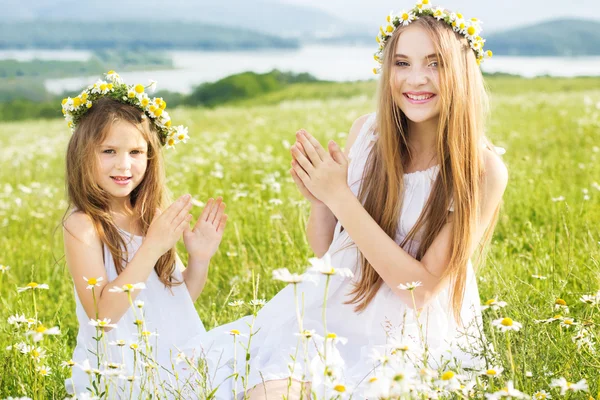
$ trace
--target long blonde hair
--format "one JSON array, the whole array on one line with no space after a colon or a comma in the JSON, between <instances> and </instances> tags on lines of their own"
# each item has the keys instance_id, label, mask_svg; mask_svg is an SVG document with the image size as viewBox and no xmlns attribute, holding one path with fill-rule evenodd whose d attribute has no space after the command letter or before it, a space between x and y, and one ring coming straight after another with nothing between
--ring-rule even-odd
<instances>
[{"instance_id":1,"label":"long blonde hair","mask_svg":"<svg viewBox=\"0 0 600 400\"><path fill-rule=\"evenodd\" d=\"M471 248L479 213L480 180L483 174L482 143L485 121L488 109L488 98L482 75L473 52L465 38L453 32L451 28L429 16L423 16L410 24L422 26L432 38L441 64L439 93L440 109L436 146L437 162L440 168L428 200L418 220L401 244L405 249L418 232L423 230L415 258L420 261L449 218L449 207L453 203L453 224L449 263L442 278L449 278L452 283L452 307L455 318L459 321ZM394 101L391 84L395 51L400 36L405 28L399 27L384 49L382 75L379 83L376 128L379 137L369 155L363 177L359 196L365 208L384 231L392 238L396 236L401 210L404 185L403 178L405 168L411 157L407 139L409 134L407 118ZM364 311L384 281L361 253L361 278L350 293L352 297L348 303L356 304L356 311ZM480 244L478 259L482 259L484 244L490 240L498 216L498 208Z\"/></svg>"},{"instance_id":2,"label":"long blonde hair","mask_svg":"<svg viewBox=\"0 0 600 400\"><path fill-rule=\"evenodd\" d=\"M142 235L146 234L157 208L164 210L170 201L165 184L164 162L162 156L160 139L147 120L142 117L143 112L133 106L124 104L112 99L103 98L96 101L77 126L69 142L66 157L66 188L68 200L68 208L62 220L63 227L71 209L83 212L91 218L102 243L107 246L113 258L117 274L121 273L128 258L126 243L121 231L114 222L109 205L110 195L98 185L94 177L95 171L98 166L98 147L105 140L113 123L119 120L129 122L139 129L148 145L148 159L147 166L143 179L130 195L134 215L139 217L139 225ZM175 268L176 254L174 247L160 257L154 268L160 280L168 287L181 284L172 277Z\"/></svg>"}]
</instances>

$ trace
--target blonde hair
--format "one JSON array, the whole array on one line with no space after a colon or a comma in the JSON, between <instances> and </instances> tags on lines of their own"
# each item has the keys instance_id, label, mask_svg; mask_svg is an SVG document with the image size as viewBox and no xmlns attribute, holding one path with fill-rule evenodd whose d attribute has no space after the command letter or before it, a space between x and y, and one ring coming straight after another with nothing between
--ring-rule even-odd
<instances>
[{"instance_id":1,"label":"blonde hair","mask_svg":"<svg viewBox=\"0 0 600 400\"><path fill-rule=\"evenodd\" d=\"M164 163L161 151L162 146L158 135L140 110L135 107L107 98L98 99L78 124L69 142L66 157L66 188L68 200L68 208L62 220L63 227L70 210L79 210L91 218L102 243L107 246L113 258L117 274L121 273L128 258L126 243L110 212L109 201L110 195L97 184L94 175L98 165L97 149L107 136L113 123L118 120L129 122L139 129L148 145L147 158L147 166L143 179L130 195L134 215L139 216L139 223L142 235L146 234L157 208L163 211L170 202L165 183ZM172 275L175 269L176 251L172 248L160 257L154 268L160 280L168 287L181 284L173 279Z\"/></svg>"},{"instance_id":2,"label":"blonde hair","mask_svg":"<svg viewBox=\"0 0 600 400\"><path fill-rule=\"evenodd\" d=\"M440 168L428 200L418 220L401 244L405 249L419 231L423 230L415 259L420 260L449 219L449 206L453 203L453 224L449 263L442 278L449 278L452 283L451 304L455 318L459 320L465 286L468 263L479 212L480 180L483 174L482 143L485 121L488 109L488 98L482 75L473 52L465 38L453 32L450 27L430 16L423 16L409 25L417 25L425 29L434 43L439 59L440 88L439 93L440 110L436 146L437 162ZM378 92L378 109L376 127L379 137L369 155L363 177L359 196L365 208L380 226L391 238L395 238L401 211L404 185L403 178L405 167L411 156L407 139L409 134L407 118L394 101L391 83L395 52L399 37L406 28L400 26L385 46L382 71ZM383 281L365 257L360 254L361 278L350 293L352 297L347 303L356 304L356 311L364 310L376 294ZM484 246L490 239L498 216L498 208L480 244L478 260L482 259Z\"/></svg>"}]
</instances>

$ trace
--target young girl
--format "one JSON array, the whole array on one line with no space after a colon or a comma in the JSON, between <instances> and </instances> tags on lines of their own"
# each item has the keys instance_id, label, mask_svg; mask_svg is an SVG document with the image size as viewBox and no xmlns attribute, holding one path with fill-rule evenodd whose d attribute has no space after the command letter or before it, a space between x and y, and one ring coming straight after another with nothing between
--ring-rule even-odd
<instances>
[{"instance_id":1,"label":"young girl","mask_svg":"<svg viewBox=\"0 0 600 400\"><path fill-rule=\"evenodd\" d=\"M315 286L310 283L290 285L268 302L255 319L250 352L249 399L308 397L307 388L320 396L329 391L333 397L352 390L357 398L380 398L383 394L366 394L370 384L383 376L376 367L385 366L393 355L410 353L416 364L438 369L450 362L458 366L480 368L479 359L463 349L477 349L481 341L479 296L470 256L491 236L507 180L507 169L484 137L487 97L479 64L484 53L477 22L439 8L432 11L423 0L412 11L389 17L377 38L382 45L376 58L382 63L377 112L357 119L350 130L345 153L331 140L325 150L314 137L302 129L295 136L291 174L302 195L312 203L307 229L309 243L321 261L313 261L319 271L328 277ZM212 343L221 365L231 357L230 343L216 337L233 328L247 333L247 318L208 332L206 343ZM308 348L306 357L293 349L298 348L298 332L305 337L322 337ZM417 372L404 368L405 374L386 376L393 384ZM302 315L296 318L295 301L299 302Z\"/></svg>"},{"instance_id":2,"label":"young girl","mask_svg":"<svg viewBox=\"0 0 600 400\"><path fill-rule=\"evenodd\" d=\"M126 86L112 70L107 81L100 81L82 92L80 96L63 100L63 110L69 125L74 128L66 155L66 181L69 209L63 221L66 261L74 283L79 331L73 357L72 377L65 382L69 393L91 392L97 395L106 391L107 398L170 397L184 394L186 380L194 371L179 352L190 337L205 331L193 304L205 284L210 259L218 249L227 220L222 199L210 199L193 229L190 225L191 195L185 195L169 205L161 148L187 139L187 130L182 127L172 128L164 100L149 98L142 85ZM189 255L188 267L184 269L174 247L182 235Z\"/></svg>"}]
</instances>

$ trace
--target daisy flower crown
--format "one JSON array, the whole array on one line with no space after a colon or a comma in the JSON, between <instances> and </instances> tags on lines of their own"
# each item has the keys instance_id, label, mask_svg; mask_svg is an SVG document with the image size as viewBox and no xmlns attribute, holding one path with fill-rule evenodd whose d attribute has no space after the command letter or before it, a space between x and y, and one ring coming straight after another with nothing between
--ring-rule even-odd
<instances>
[{"instance_id":1,"label":"daisy flower crown","mask_svg":"<svg viewBox=\"0 0 600 400\"><path fill-rule=\"evenodd\" d=\"M144 113L142 118L149 117L149 122L155 126L162 144L167 148L172 148L179 142L186 143L189 138L187 127L181 126L173 127L171 119L166 109L167 103L161 98L150 98L145 89L155 90L157 82L151 80L148 86L140 84L127 86L116 72L112 70L105 74L106 80L99 80L82 91L79 96L73 98L69 97L62 100L62 112L69 127L74 132L75 128L89 109L93 107L94 102L101 98L106 97L138 108Z\"/></svg>"},{"instance_id":2,"label":"daisy flower crown","mask_svg":"<svg viewBox=\"0 0 600 400\"><path fill-rule=\"evenodd\" d=\"M461 13L449 12L442 7L433 8L430 3L430 0L419 0L411 10L407 11L402 11L396 14L391 13L387 16L385 24L380 27L379 33L376 38L379 48L374 57L379 64L383 64L383 54L386 42L391 38L398 27L403 26L407 26L424 15L428 15L433 17L439 21L442 21L451 27L453 31L462 35L467 39L471 48L475 53L478 65L486 58L492 57L492 50L485 51L484 48L485 39L480 36L482 30L481 26L482 22L475 18L466 19ZM381 70L381 66L373 69L374 74L378 74Z\"/></svg>"}]
</instances>

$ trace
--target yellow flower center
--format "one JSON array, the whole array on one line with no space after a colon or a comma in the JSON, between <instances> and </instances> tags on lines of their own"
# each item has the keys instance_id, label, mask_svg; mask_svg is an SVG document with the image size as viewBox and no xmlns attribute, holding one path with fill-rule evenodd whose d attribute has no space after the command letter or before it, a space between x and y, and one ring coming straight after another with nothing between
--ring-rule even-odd
<instances>
[{"instance_id":1,"label":"yellow flower center","mask_svg":"<svg viewBox=\"0 0 600 400\"><path fill-rule=\"evenodd\" d=\"M85 92L80 95L80 96L83 101L87 101L88 96L87 92Z\"/></svg>"},{"instance_id":2,"label":"yellow flower center","mask_svg":"<svg viewBox=\"0 0 600 400\"><path fill-rule=\"evenodd\" d=\"M143 100L142 98L141 105L144 107L148 106L149 102L149 99L148 98L144 98Z\"/></svg>"},{"instance_id":3,"label":"yellow flower center","mask_svg":"<svg viewBox=\"0 0 600 400\"><path fill-rule=\"evenodd\" d=\"M130 346L130 348L134 350L138 349L138 347L139 347L137 343L132 343Z\"/></svg>"},{"instance_id":4,"label":"yellow flower center","mask_svg":"<svg viewBox=\"0 0 600 400\"><path fill-rule=\"evenodd\" d=\"M562 317L562 315L558 314L554 316L553 319L561 319Z\"/></svg>"},{"instance_id":5,"label":"yellow flower center","mask_svg":"<svg viewBox=\"0 0 600 400\"><path fill-rule=\"evenodd\" d=\"M391 23L391 17L388 15L386 18L387 22L390 23Z\"/></svg>"},{"instance_id":6,"label":"yellow flower center","mask_svg":"<svg viewBox=\"0 0 600 400\"><path fill-rule=\"evenodd\" d=\"M489 375L496 375L497 373L494 369L490 369L486 371L486 374Z\"/></svg>"},{"instance_id":7,"label":"yellow flower center","mask_svg":"<svg viewBox=\"0 0 600 400\"><path fill-rule=\"evenodd\" d=\"M105 91L107 88L107 84L101 84L100 86L100 90L103 91Z\"/></svg>"},{"instance_id":8,"label":"yellow flower center","mask_svg":"<svg viewBox=\"0 0 600 400\"><path fill-rule=\"evenodd\" d=\"M35 331L38 333L43 333L48 330L47 329L45 326L41 325L38 327L37 327Z\"/></svg>"},{"instance_id":9,"label":"yellow flower center","mask_svg":"<svg viewBox=\"0 0 600 400\"><path fill-rule=\"evenodd\" d=\"M400 373L399 373L394 376L393 380L397 382L403 380L404 378L404 374Z\"/></svg>"},{"instance_id":10,"label":"yellow flower center","mask_svg":"<svg viewBox=\"0 0 600 400\"><path fill-rule=\"evenodd\" d=\"M39 284L35 282L31 282L29 283L25 286L29 287L33 289L37 287L38 285L39 287Z\"/></svg>"},{"instance_id":11,"label":"yellow flower center","mask_svg":"<svg viewBox=\"0 0 600 400\"><path fill-rule=\"evenodd\" d=\"M456 14L459 19L463 19L463 15L460 13L458 13Z\"/></svg>"},{"instance_id":12,"label":"yellow flower center","mask_svg":"<svg viewBox=\"0 0 600 400\"><path fill-rule=\"evenodd\" d=\"M386 31L390 33L393 32L394 28L390 25L389 24L386 28Z\"/></svg>"},{"instance_id":13,"label":"yellow flower center","mask_svg":"<svg viewBox=\"0 0 600 400\"><path fill-rule=\"evenodd\" d=\"M240 331L236 329L232 329L230 332L230 334L235 335L239 335L240 333Z\"/></svg>"},{"instance_id":14,"label":"yellow flower center","mask_svg":"<svg viewBox=\"0 0 600 400\"><path fill-rule=\"evenodd\" d=\"M460 26L460 28L461 30L465 28L465 23L461 23Z\"/></svg>"},{"instance_id":15,"label":"yellow flower center","mask_svg":"<svg viewBox=\"0 0 600 400\"><path fill-rule=\"evenodd\" d=\"M565 319L564 321L563 319L563 323L566 325L571 325L573 324L573 320L569 319Z\"/></svg>"},{"instance_id":16,"label":"yellow flower center","mask_svg":"<svg viewBox=\"0 0 600 400\"><path fill-rule=\"evenodd\" d=\"M486 305L488 306L495 303L496 301L496 299L490 299L486 301L485 304Z\"/></svg>"},{"instance_id":17,"label":"yellow flower center","mask_svg":"<svg viewBox=\"0 0 600 400\"><path fill-rule=\"evenodd\" d=\"M151 334L151 332L147 331L143 331L142 334L144 336L150 336Z\"/></svg>"},{"instance_id":18,"label":"yellow flower center","mask_svg":"<svg viewBox=\"0 0 600 400\"><path fill-rule=\"evenodd\" d=\"M422 4L426 5L429 4L429 0L422 0Z\"/></svg>"},{"instance_id":19,"label":"yellow flower center","mask_svg":"<svg viewBox=\"0 0 600 400\"><path fill-rule=\"evenodd\" d=\"M166 127L170 127L171 125L171 120L170 120L166 122L165 125Z\"/></svg>"},{"instance_id":20,"label":"yellow flower center","mask_svg":"<svg viewBox=\"0 0 600 400\"><path fill-rule=\"evenodd\" d=\"M111 90L113 89L113 84L111 83L110 82L107 86L108 89Z\"/></svg>"},{"instance_id":21,"label":"yellow flower center","mask_svg":"<svg viewBox=\"0 0 600 400\"><path fill-rule=\"evenodd\" d=\"M333 339L337 338L337 335L334 333L328 333L326 337L328 339Z\"/></svg>"},{"instance_id":22,"label":"yellow flower center","mask_svg":"<svg viewBox=\"0 0 600 400\"><path fill-rule=\"evenodd\" d=\"M135 96L135 92L131 91L129 92L128 93L128 98L134 98Z\"/></svg>"},{"instance_id":23,"label":"yellow flower center","mask_svg":"<svg viewBox=\"0 0 600 400\"><path fill-rule=\"evenodd\" d=\"M35 357L39 357L40 353L35 349L34 348L31 352L32 356Z\"/></svg>"},{"instance_id":24,"label":"yellow flower center","mask_svg":"<svg viewBox=\"0 0 600 400\"><path fill-rule=\"evenodd\" d=\"M135 92L139 93L140 94L144 92L144 86L141 84L137 84L135 87Z\"/></svg>"},{"instance_id":25,"label":"yellow flower center","mask_svg":"<svg viewBox=\"0 0 600 400\"><path fill-rule=\"evenodd\" d=\"M567 305L566 301L562 299L558 298L559 299L556 299L555 303L556 305L565 306Z\"/></svg>"},{"instance_id":26,"label":"yellow flower center","mask_svg":"<svg viewBox=\"0 0 600 400\"><path fill-rule=\"evenodd\" d=\"M476 30L473 26L470 26L467 31L468 34L472 36L473 35L475 34Z\"/></svg>"},{"instance_id":27,"label":"yellow flower center","mask_svg":"<svg viewBox=\"0 0 600 400\"><path fill-rule=\"evenodd\" d=\"M185 139L185 135L184 134L180 134L178 137L178 138L180 141Z\"/></svg>"},{"instance_id":28,"label":"yellow flower center","mask_svg":"<svg viewBox=\"0 0 600 400\"><path fill-rule=\"evenodd\" d=\"M535 396L536 399L546 399L547 397L545 393L536 393Z\"/></svg>"},{"instance_id":29,"label":"yellow flower center","mask_svg":"<svg viewBox=\"0 0 600 400\"><path fill-rule=\"evenodd\" d=\"M69 100L66 98L64 98L61 103L62 105L67 104L65 103Z\"/></svg>"},{"instance_id":30,"label":"yellow flower center","mask_svg":"<svg viewBox=\"0 0 600 400\"><path fill-rule=\"evenodd\" d=\"M377 381L378 379L377 377L373 377L369 379L369 383L373 383Z\"/></svg>"},{"instance_id":31,"label":"yellow flower center","mask_svg":"<svg viewBox=\"0 0 600 400\"><path fill-rule=\"evenodd\" d=\"M435 14L433 15L437 17L442 15L442 11L441 10L437 10L433 13Z\"/></svg>"},{"instance_id":32,"label":"yellow flower center","mask_svg":"<svg viewBox=\"0 0 600 400\"><path fill-rule=\"evenodd\" d=\"M334 386L334 389L336 392L343 393L347 390L346 389L344 385L339 384Z\"/></svg>"},{"instance_id":33,"label":"yellow flower center","mask_svg":"<svg viewBox=\"0 0 600 400\"><path fill-rule=\"evenodd\" d=\"M493 56L493 52L490 50L489 50L486 52L488 57L492 57Z\"/></svg>"},{"instance_id":34,"label":"yellow flower center","mask_svg":"<svg viewBox=\"0 0 600 400\"><path fill-rule=\"evenodd\" d=\"M175 139L173 138L169 138L168 143L169 146L173 146L175 143Z\"/></svg>"},{"instance_id":35,"label":"yellow flower center","mask_svg":"<svg viewBox=\"0 0 600 400\"><path fill-rule=\"evenodd\" d=\"M403 19L401 20L407 21L409 18L409 14L407 13L403 13L401 18Z\"/></svg>"},{"instance_id":36,"label":"yellow flower center","mask_svg":"<svg viewBox=\"0 0 600 400\"><path fill-rule=\"evenodd\" d=\"M452 371L446 371L441 377L442 380L448 380L452 379L455 375L456 374Z\"/></svg>"},{"instance_id":37,"label":"yellow flower center","mask_svg":"<svg viewBox=\"0 0 600 400\"><path fill-rule=\"evenodd\" d=\"M108 75L114 74L116 72L114 70L110 70L109 72L108 70Z\"/></svg>"},{"instance_id":38,"label":"yellow flower center","mask_svg":"<svg viewBox=\"0 0 600 400\"><path fill-rule=\"evenodd\" d=\"M134 325L141 326L143 323L143 321L139 319L137 319L134 321Z\"/></svg>"},{"instance_id":39,"label":"yellow flower center","mask_svg":"<svg viewBox=\"0 0 600 400\"><path fill-rule=\"evenodd\" d=\"M86 106L88 109L92 107L92 103L90 102L89 101L86 105Z\"/></svg>"},{"instance_id":40,"label":"yellow flower center","mask_svg":"<svg viewBox=\"0 0 600 400\"><path fill-rule=\"evenodd\" d=\"M125 284L123 287L124 290L130 291L134 288L133 284Z\"/></svg>"},{"instance_id":41,"label":"yellow flower center","mask_svg":"<svg viewBox=\"0 0 600 400\"><path fill-rule=\"evenodd\" d=\"M162 115L163 111L161 108L159 108L154 111L155 116L157 116L157 117L161 115Z\"/></svg>"},{"instance_id":42,"label":"yellow flower center","mask_svg":"<svg viewBox=\"0 0 600 400\"><path fill-rule=\"evenodd\" d=\"M512 319L507 317L508 318L504 318L501 322L501 325L506 326L511 326L513 325L513 321Z\"/></svg>"},{"instance_id":43,"label":"yellow flower center","mask_svg":"<svg viewBox=\"0 0 600 400\"><path fill-rule=\"evenodd\" d=\"M160 107L163 111L165 109L167 105L166 101L163 100L161 103Z\"/></svg>"},{"instance_id":44,"label":"yellow flower center","mask_svg":"<svg viewBox=\"0 0 600 400\"><path fill-rule=\"evenodd\" d=\"M97 279L95 278L92 278L88 279L88 284L91 285L96 285L97 283Z\"/></svg>"}]
</instances>

